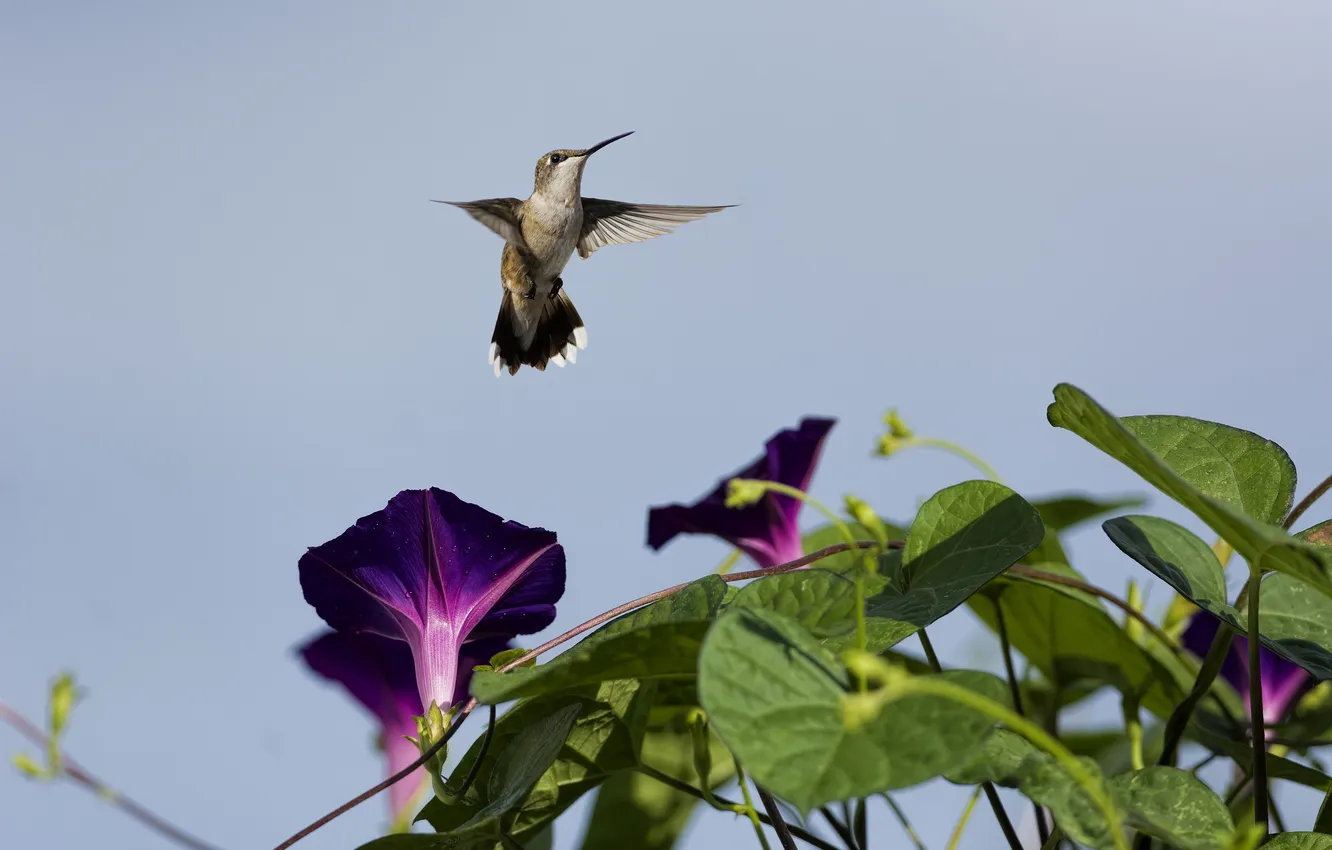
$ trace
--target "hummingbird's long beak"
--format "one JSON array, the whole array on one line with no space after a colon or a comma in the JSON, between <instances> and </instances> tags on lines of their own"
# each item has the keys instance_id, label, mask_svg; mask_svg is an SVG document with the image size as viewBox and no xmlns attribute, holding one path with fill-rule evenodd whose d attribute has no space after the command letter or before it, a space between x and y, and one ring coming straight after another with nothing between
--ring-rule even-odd
<instances>
[{"instance_id":1,"label":"hummingbird's long beak","mask_svg":"<svg viewBox=\"0 0 1332 850\"><path fill-rule=\"evenodd\" d=\"M578 156L587 157L613 142L633 134L634 131L630 131L612 137L596 144Z\"/></svg>"}]
</instances>

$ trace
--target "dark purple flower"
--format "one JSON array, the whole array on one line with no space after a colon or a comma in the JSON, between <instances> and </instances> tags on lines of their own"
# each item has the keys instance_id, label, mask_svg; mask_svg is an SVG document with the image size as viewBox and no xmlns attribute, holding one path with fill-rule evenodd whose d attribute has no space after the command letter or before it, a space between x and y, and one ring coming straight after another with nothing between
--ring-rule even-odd
<instances>
[{"instance_id":1,"label":"dark purple flower","mask_svg":"<svg viewBox=\"0 0 1332 850\"><path fill-rule=\"evenodd\" d=\"M304 597L330 626L341 632L366 632L405 641L410 648L421 705L427 712L432 702L445 711L453 704L458 683L459 654L466 642L488 638L509 638L538 631L551 623L565 584L565 557L554 532L510 522L440 489L401 491L384 509L363 518L336 539L308 551L298 562Z\"/></svg>"},{"instance_id":2,"label":"dark purple flower","mask_svg":"<svg viewBox=\"0 0 1332 850\"><path fill-rule=\"evenodd\" d=\"M409 765L419 757L418 747L406 738L418 734L414 718L423 714L410 647L402 641L367 633L327 632L301 647L300 654L309 668L319 676L342 685L351 696L374 715L380 725L380 738L387 764L386 774L391 776ZM465 697L473 666L488 662L491 657L509 645L503 638L468 643L463 650L454 701ZM389 788L390 818L396 822L402 819L427 778L424 769L420 769Z\"/></svg>"},{"instance_id":3,"label":"dark purple flower","mask_svg":"<svg viewBox=\"0 0 1332 850\"><path fill-rule=\"evenodd\" d=\"M1260 647L1260 678L1262 693L1264 726L1269 726L1283 720L1299 699L1315 682L1308 672L1298 665L1280 656L1264 647ZM1221 677L1232 685L1242 698L1247 716L1249 709L1250 683L1249 678L1248 639L1237 632L1220 671ZM1206 655L1220 626L1220 621L1214 616L1202 610L1193 615L1181 640L1182 645L1200 659Z\"/></svg>"},{"instance_id":4,"label":"dark purple flower","mask_svg":"<svg viewBox=\"0 0 1332 850\"><path fill-rule=\"evenodd\" d=\"M765 454L743 469L723 479L714 490L693 505L674 504L652 508L649 512L647 544L656 551L679 534L709 534L726 540L747 554L762 567L770 567L796 559L804 554L797 519L802 502L794 498L769 492L756 504L742 508L726 508L727 483L733 478L754 479L778 482L803 491L807 490L827 435L835 423L835 419L805 418L796 429L781 430L767 442Z\"/></svg>"}]
</instances>

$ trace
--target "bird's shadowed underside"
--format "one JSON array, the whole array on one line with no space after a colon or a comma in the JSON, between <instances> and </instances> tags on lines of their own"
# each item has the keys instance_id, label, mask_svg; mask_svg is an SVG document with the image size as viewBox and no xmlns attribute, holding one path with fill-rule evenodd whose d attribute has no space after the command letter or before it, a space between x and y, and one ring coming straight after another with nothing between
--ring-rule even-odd
<instances>
[{"instance_id":1,"label":"bird's shadowed underside","mask_svg":"<svg viewBox=\"0 0 1332 850\"><path fill-rule=\"evenodd\" d=\"M576 351L587 347L587 334L582 320L565 291L561 290L553 297L527 299L505 290L489 351L490 362L497 377L506 369L513 376L524 364L543 372L550 361L562 367L568 362L576 362Z\"/></svg>"}]
</instances>

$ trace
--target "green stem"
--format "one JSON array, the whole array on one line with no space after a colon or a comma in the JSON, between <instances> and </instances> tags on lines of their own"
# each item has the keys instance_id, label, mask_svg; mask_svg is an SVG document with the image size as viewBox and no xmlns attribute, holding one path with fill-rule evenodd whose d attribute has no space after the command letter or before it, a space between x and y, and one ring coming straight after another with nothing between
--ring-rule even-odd
<instances>
[{"instance_id":1,"label":"green stem","mask_svg":"<svg viewBox=\"0 0 1332 850\"><path fill-rule=\"evenodd\" d=\"M1259 628L1261 568L1255 565L1250 567L1248 610L1248 630L1250 707L1253 751L1254 807L1255 823L1261 826L1266 834L1268 819L1268 795L1266 761L1266 745L1264 727Z\"/></svg>"},{"instance_id":2,"label":"green stem","mask_svg":"<svg viewBox=\"0 0 1332 850\"><path fill-rule=\"evenodd\" d=\"M1122 702L1122 706L1126 733L1130 747L1131 769L1140 771L1144 767L1143 744L1143 733L1137 699L1124 695Z\"/></svg>"},{"instance_id":3,"label":"green stem","mask_svg":"<svg viewBox=\"0 0 1332 850\"><path fill-rule=\"evenodd\" d=\"M1157 764L1164 766L1174 766L1178 748L1196 706L1209 691L1228 655L1234 634L1230 626L1222 622L1204 659L1198 676L1191 691L1172 713L1167 722L1162 751Z\"/></svg>"},{"instance_id":4,"label":"green stem","mask_svg":"<svg viewBox=\"0 0 1332 850\"><path fill-rule=\"evenodd\" d=\"M977 787L972 793L954 830L947 846L947 850L955 850L959 842L981 792L981 788Z\"/></svg>"},{"instance_id":5,"label":"green stem","mask_svg":"<svg viewBox=\"0 0 1332 850\"><path fill-rule=\"evenodd\" d=\"M1004 724L1053 757L1084 791L1105 819L1116 850L1129 850L1119 813L1101 783L1064 745L1035 724L998 703L959 685L928 676L913 676L895 668L875 656L860 656L864 663L860 666L879 674L884 687L876 696L885 703L910 694L932 695L953 701Z\"/></svg>"},{"instance_id":6,"label":"green stem","mask_svg":"<svg viewBox=\"0 0 1332 850\"><path fill-rule=\"evenodd\" d=\"M869 845L867 834L867 807L865 798L862 798L857 801L853 821L853 828L858 850L868 850Z\"/></svg>"},{"instance_id":7,"label":"green stem","mask_svg":"<svg viewBox=\"0 0 1332 850\"><path fill-rule=\"evenodd\" d=\"M744 814L751 822L763 850L770 850L758 813L753 804L744 772L737 763L736 767L738 782L744 801ZM786 849L793 850L793 847Z\"/></svg>"},{"instance_id":8,"label":"green stem","mask_svg":"<svg viewBox=\"0 0 1332 850\"><path fill-rule=\"evenodd\" d=\"M958 444L937 438L913 436L901 439L900 447L931 447L951 453L963 459L978 469L990 480L997 483L1002 483L1002 479L995 469L974 453Z\"/></svg>"},{"instance_id":9,"label":"green stem","mask_svg":"<svg viewBox=\"0 0 1332 850\"><path fill-rule=\"evenodd\" d=\"M1062 830L1056 826L1051 835L1042 843L1041 850L1056 850L1060 843L1064 837Z\"/></svg>"},{"instance_id":10,"label":"green stem","mask_svg":"<svg viewBox=\"0 0 1332 850\"><path fill-rule=\"evenodd\" d=\"M882 793L883 797L917 850L926 850L925 846L922 841L909 822L904 812L892 797L886 793Z\"/></svg>"},{"instance_id":11,"label":"green stem","mask_svg":"<svg viewBox=\"0 0 1332 850\"><path fill-rule=\"evenodd\" d=\"M726 575L730 570L738 561L742 555L741 550L735 549L725 558L715 572L719 575Z\"/></svg>"},{"instance_id":12,"label":"green stem","mask_svg":"<svg viewBox=\"0 0 1332 850\"><path fill-rule=\"evenodd\" d=\"M699 789L646 764L640 764L635 769L661 783L698 799L706 801ZM800 827L788 824L787 827L794 836L821 850L842 850L835 845ZM732 807L732 812L742 805L720 798L716 798L722 805ZM757 816L764 824L772 825L771 818L761 813Z\"/></svg>"},{"instance_id":13,"label":"green stem","mask_svg":"<svg viewBox=\"0 0 1332 850\"><path fill-rule=\"evenodd\" d=\"M833 523L849 546L854 550L861 544L847 524L826 506L803 491L780 482L752 480L750 482L762 485L766 490L790 497L809 505L821 513ZM862 560L862 569L856 571L855 586L855 609L857 648L863 651L868 647L868 638L865 611L865 579L867 570L871 568L877 552L872 549L867 551Z\"/></svg>"},{"instance_id":14,"label":"green stem","mask_svg":"<svg viewBox=\"0 0 1332 850\"><path fill-rule=\"evenodd\" d=\"M922 627L917 631L917 635L921 643L926 656L927 661L932 670L937 673L943 671L937 655L929 639L925 629Z\"/></svg>"},{"instance_id":15,"label":"green stem","mask_svg":"<svg viewBox=\"0 0 1332 850\"><path fill-rule=\"evenodd\" d=\"M445 788L453 798L460 798L465 795L476 779L482 763L485 758L492 739L496 723L496 706L492 704L489 708L489 722L478 753L460 787L455 791Z\"/></svg>"}]
</instances>

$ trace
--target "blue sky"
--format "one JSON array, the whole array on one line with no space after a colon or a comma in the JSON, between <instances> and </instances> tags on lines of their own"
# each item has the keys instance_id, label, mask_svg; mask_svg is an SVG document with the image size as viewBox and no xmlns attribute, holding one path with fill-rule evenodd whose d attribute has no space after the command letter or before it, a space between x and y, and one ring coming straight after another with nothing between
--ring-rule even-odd
<instances>
[{"instance_id":1,"label":"blue sky","mask_svg":"<svg viewBox=\"0 0 1332 850\"><path fill-rule=\"evenodd\" d=\"M1332 469L1326 378L1332 206L1331 8L1321 3L794 3L362 4L343 2L193 4L0 2L0 104L6 119L0 171L0 697L37 716L53 673L72 668L91 694L76 716L68 747L90 769L224 848L266 847L379 778L369 723L353 704L303 671L290 650L321 625L299 594L296 559L405 487L441 486L512 519L557 530L569 556L569 587L555 628L565 628L623 600L712 570L726 550L713 540L681 539L657 555L643 547L647 506L697 496L805 413L839 417L812 491L830 502L854 491L891 516L908 517L918 499L973 473L956 459L922 452L884 462L869 459L883 410L896 405L919 430L965 442L1029 497L1078 488L1111 494L1142 489L1128 472L1043 419L1054 383L1073 381L1118 413L1184 413L1252 429L1282 443L1300 466L1305 489ZM499 300L499 240L459 211L427 202L527 194L536 157L555 147L580 147L625 130L638 131L593 159L583 187L592 196L657 203L741 205L646 244L605 249L563 275L591 340L573 367L495 380L484 359ZM140 848L160 846L125 817L70 787L40 787L0 770L0 835L14 846ZM931 786L905 795L928 842L942 847L966 793ZM1110 589L1137 575L1095 528L1075 539L1077 566ZM307 847L348 848L373 835L385 816L375 800L308 840ZM975 663L976 622L962 610L935 631L946 663ZM743 823L709 813L688 847L752 842ZM1306 827L1317 802L1291 791L1286 814ZM992 847L991 820L979 812L966 847ZM559 847L576 840L577 817L560 825ZM21 742L0 729L6 756Z\"/></svg>"}]
</instances>

